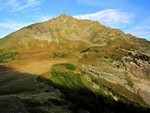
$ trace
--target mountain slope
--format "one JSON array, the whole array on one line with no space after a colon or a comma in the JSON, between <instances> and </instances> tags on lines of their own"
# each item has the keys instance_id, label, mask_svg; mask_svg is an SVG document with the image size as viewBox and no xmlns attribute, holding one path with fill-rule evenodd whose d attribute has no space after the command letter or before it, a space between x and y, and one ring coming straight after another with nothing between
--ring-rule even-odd
<instances>
[{"instance_id":1,"label":"mountain slope","mask_svg":"<svg viewBox=\"0 0 150 113\"><path fill-rule=\"evenodd\" d=\"M41 44L41 40L44 41L50 42L54 41L58 43L64 43L68 41L84 41L90 44L93 44L104 45L122 42L123 43L127 43L132 45L136 44L137 46L140 45L140 47L144 47L142 48L143 50L145 46L145 49L149 50L149 42L142 39L138 39L135 37L131 35L125 34L121 31L117 29L113 29L106 27L95 21L83 20L79 20L69 16L65 15L61 15L60 17L52 19L46 22L41 23L37 23L26 27L21 29L20 30L9 35L0 41L2 46L4 44L5 46L9 48L13 46L15 47L16 46L21 46L26 44L23 44L37 39L37 42L39 39ZM27 46L32 46L30 45L26 45ZM14 45L14 44L17 44L15 46ZM146 46L147 44L147 48Z\"/></svg>"},{"instance_id":2,"label":"mountain slope","mask_svg":"<svg viewBox=\"0 0 150 113\"><path fill-rule=\"evenodd\" d=\"M64 113L73 112L78 113L91 112L89 113L106 112L119 113L120 111L124 113L129 112L149 112L150 99L149 101L150 93L150 42L136 37L129 34L126 34L119 30L106 27L95 21L83 20L79 20L67 15L63 15L45 22L33 24L17 31L7 36L0 40L0 59L1 67L0 78L1 84L0 91L2 96L0 96L0 106L4 98L6 107L11 106L11 109L6 112L6 108L1 107L0 111L8 113L12 112L35 113L39 111L43 113L56 112ZM10 98L12 97L13 104L9 104L9 100L6 98ZM18 87L19 83L23 87ZM16 90L11 90L12 88L16 88ZM6 83L8 79L9 83ZM65 102L66 106L63 106Z\"/></svg>"}]
</instances>

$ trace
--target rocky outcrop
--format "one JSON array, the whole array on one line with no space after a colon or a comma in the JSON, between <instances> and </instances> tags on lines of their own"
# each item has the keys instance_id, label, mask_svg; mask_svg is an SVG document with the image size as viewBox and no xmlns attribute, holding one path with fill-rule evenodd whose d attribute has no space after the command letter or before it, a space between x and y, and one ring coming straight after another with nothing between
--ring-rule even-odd
<instances>
[{"instance_id":1,"label":"rocky outcrop","mask_svg":"<svg viewBox=\"0 0 150 113\"><path fill-rule=\"evenodd\" d=\"M124 57L123 59L124 63L127 67L127 70L134 84L134 87L136 90L146 103L150 105L150 98L149 100L150 96L150 55L143 53L140 51L129 51L128 56Z\"/></svg>"},{"instance_id":2,"label":"rocky outcrop","mask_svg":"<svg viewBox=\"0 0 150 113\"><path fill-rule=\"evenodd\" d=\"M108 73L104 72L97 71L99 70L94 68L94 67L87 65L89 66L82 65L82 69L83 69L87 70L85 71L91 74L95 77L97 78L101 78L106 80L112 83L116 84L120 84L120 85L125 87L127 89L132 92L135 92L132 86L130 86L128 82L130 81L127 79L130 79L126 76L120 76Z\"/></svg>"}]
</instances>

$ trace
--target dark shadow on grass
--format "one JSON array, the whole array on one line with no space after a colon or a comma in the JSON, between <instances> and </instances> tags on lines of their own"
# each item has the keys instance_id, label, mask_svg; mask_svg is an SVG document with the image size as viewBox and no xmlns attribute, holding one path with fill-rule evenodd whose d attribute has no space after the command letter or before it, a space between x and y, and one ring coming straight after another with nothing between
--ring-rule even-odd
<instances>
[{"instance_id":1,"label":"dark shadow on grass","mask_svg":"<svg viewBox=\"0 0 150 113\"><path fill-rule=\"evenodd\" d=\"M70 111L69 113L71 112L68 107L69 107L70 102L63 99L61 99L61 92L56 88L55 88L50 84L48 84L45 82L38 81L37 78L40 75L35 75L27 73L23 73L16 70L10 67L2 65L0 65L0 113L56 113L54 112L61 113L66 113L66 111Z\"/></svg>"},{"instance_id":2,"label":"dark shadow on grass","mask_svg":"<svg viewBox=\"0 0 150 113\"><path fill-rule=\"evenodd\" d=\"M36 92L35 93L39 91L38 87L40 87L40 85L42 89L42 87L41 84L36 82L36 78L38 75L29 74L27 73L23 73L19 72L14 69L10 67L7 67L3 65L0 65L0 96L5 95L14 94L25 93L29 93L34 92L32 93Z\"/></svg>"}]
</instances>

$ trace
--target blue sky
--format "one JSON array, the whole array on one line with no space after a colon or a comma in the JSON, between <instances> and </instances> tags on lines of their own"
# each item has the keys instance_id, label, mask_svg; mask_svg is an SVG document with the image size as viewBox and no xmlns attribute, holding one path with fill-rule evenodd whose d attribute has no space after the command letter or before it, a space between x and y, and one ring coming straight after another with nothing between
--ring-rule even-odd
<instances>
[{"instance_id":1,"label":"blue sky","mask_svg":"<svg viewBox=\"0 0 150 113\"><path fill-rule=\"evenodd\" d=\"M45 21L51 18L56 17L64 13L73 16L77 18L84 19L96 20L105 25L114 28L118 28L122 30L126 33L130 33L136 36L150 40L150 0L0 0L0 36L1 38L9 34L10 33L30 24L37 22Z\"/></svg>"}]
</instances>

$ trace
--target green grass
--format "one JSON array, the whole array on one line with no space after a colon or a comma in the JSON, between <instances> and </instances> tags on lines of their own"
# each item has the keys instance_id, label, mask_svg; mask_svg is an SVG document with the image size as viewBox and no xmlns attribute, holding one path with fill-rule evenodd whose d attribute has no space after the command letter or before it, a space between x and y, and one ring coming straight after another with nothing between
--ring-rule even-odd
<instances>
[{"instance_id":1,"label":"green grass","mask_svg":"<svg viewBox=\"0 0 150 113\"><path fill-rule=\"evenodd\" d=\"M80 76L82 76L78 73L74 73L76 72L76 66L75 66L72 64L66 63L62 63L64 64L57 64L53 65L52 70L50 74L50 79L56 83L63 86L72 88L77 87L84 87L83 83L82 82Z\"/></svg>"},{"instance_id":2,"label":"green grass","mask_svg":"<svg viewBox=\"0 0 150 113\"><path fill-rule=\"evenodd\" d=\"M54 65L56 69L57 66L64 67L70 70L74 71L76 68L77 67L72 64L68 63L64 63L60 64L56 64Z\"/></svg>"}]
</instances>

